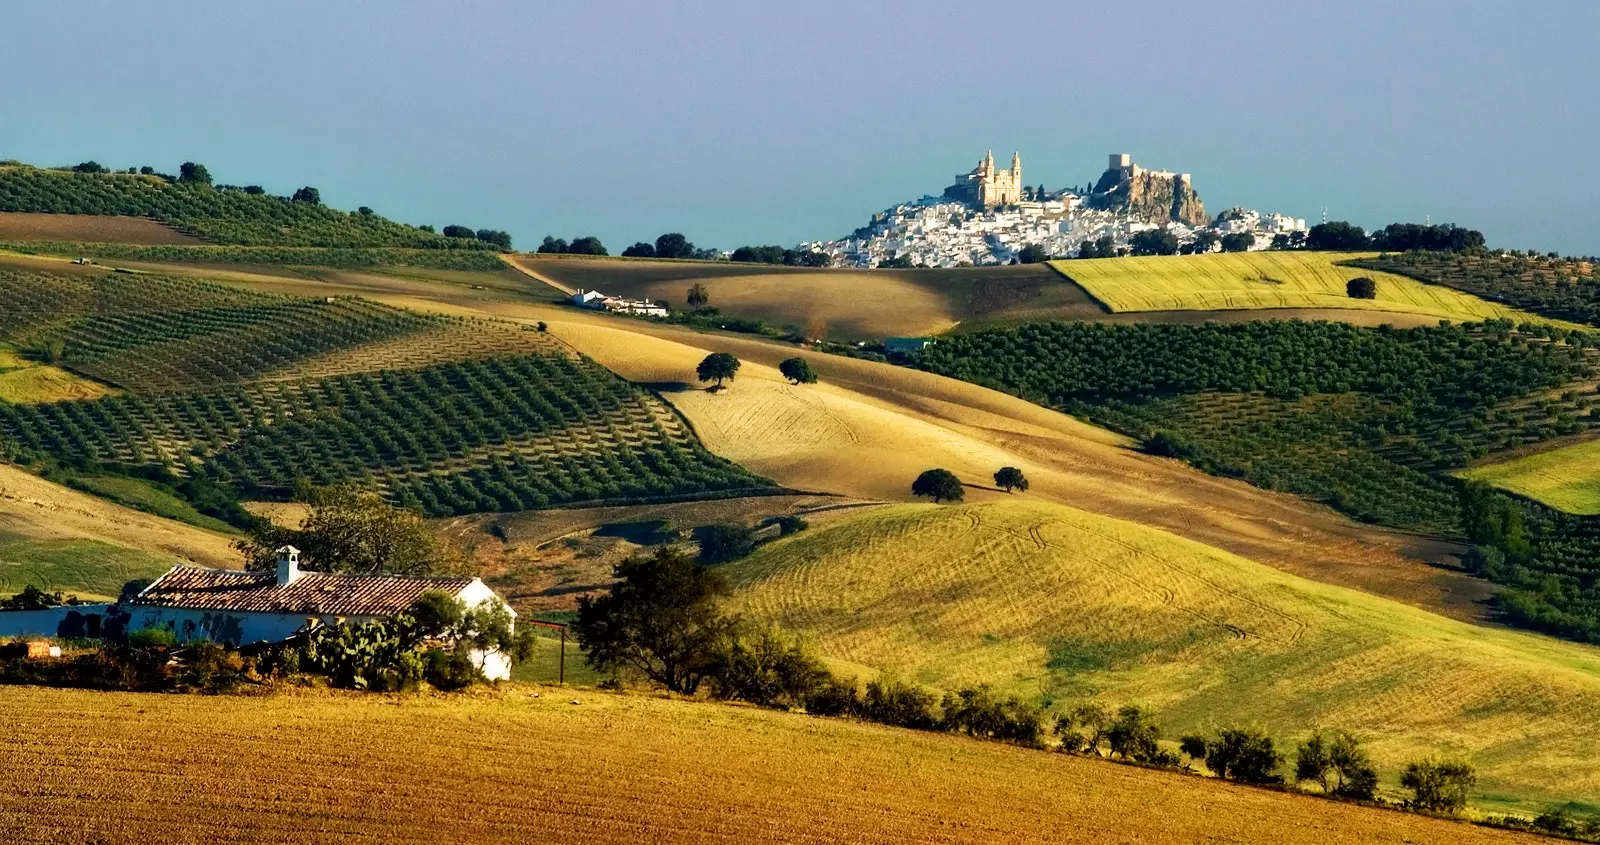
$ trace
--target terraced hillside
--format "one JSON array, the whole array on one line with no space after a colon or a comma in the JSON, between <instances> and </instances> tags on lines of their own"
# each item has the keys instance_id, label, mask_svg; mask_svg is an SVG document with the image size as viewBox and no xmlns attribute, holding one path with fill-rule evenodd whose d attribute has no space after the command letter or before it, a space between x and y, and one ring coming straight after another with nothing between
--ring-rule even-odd
<instances>
[{"instance_id":1,"label":"terraced hillside","mask_svg":"<svg viewBox=\"0 0 1600 845\"><path fill-rule=\"evenodd\" d=\"M0 166L0 211L98 216L149 217L185 233L213 242L249 245L344 247L401 247L443 249L495 249L492 245L462 238L448 238L369 213L347 213L312 202L201 184L187 184L156 175L72 172L9 164ZM42 240L69 240L59 235Z\"/></svg>"},{"instance_id":2,"label":"terraced hillside","mask_svg":"<svg viewBox=\"0 0 1600 845\"><path fill-rule=\"evenodd\" d=\"M659 400L588 361L575 358L547 334L509 323L422 315L356 298L311 299L246 291L208 282L126 274L78 275L8 274L0 288L5 304L0 332L27 355L53 359L61 366L124 389L120 396L0 407L0 428L11 454L28 461L126 469L152 465L221 482L240 495L282 498L302 479L321 484L350 481L378 488L395 501L438 515L530 508L585 501L707 497L770 488L770 484L706 452L686 425Z\"/></svg>"},{"instance_id":3,"label":"terraced hillside","mask_svg":"<svg viewBox=\"0 0 1600 845\"><path fill-rule=\"evenodd\" d=\"M302 843L366 837L399 842L526 843L742 842L1011 843L1020 841L1171 842L1221 841L1281 845L1400 843L1467 845L1542 841L1532 837L1431 818L1224 784L1218 781L962 739L768 711L662 699L533 689L480 697L366 698L311 693L258 697L157 696L6 687L0 697L14 730L0 740L0 771L31 788L0 791L0 839L43 843L180 841ZM347 778L352 764L374 776ZM440 772L450 772L451 787L439 788Z\"/></svg>"},{"instance_id":4,"label":"terraced hillside","mask_svg":"<svg viewBox=\"0 0 1600 845\"><path fill-rule=\"evenodd\" d=\"M1405 762L1436 752L1465 755L1478 766L1482 806L1537 811L1542 802L1591 801L1600 793L1600 765L1584 750L1600 738L1600 653L1589 647L1457 622L1360 592L1311 582L1135 523L1102 517L1021 495L971 506L902 505L855 513L769 545L729 569L741 612L805 634L830 658L946 689L988 681L1063 709L1088 697L1112 705L1138 703L1156 708L1170 735L1231 725L1261 725L1287 744L1318 728L1348 728L1369 745L1390 789Z\"/></svg>"},{"instance_id":5,"label":"terraced hillside","mask_svg":"<svg viewBox=\"0 0 1600 845\"><path fill-rule=\"evenodd\" d=\"M1297 251L1264 252L1052 261L1053 266L1083 287L1098 301L1116 313L1185 310L1343 309L1418 314L1448 319L1471 321L1489 318L1522 320L1534 318L1529 313L1442 286L1424 284L1404 276L1346 266L1342 263L1356 257L1350 254ZM1377 295L1375 299L1354 299L1347 295L1346 282L1361 275L1375 279Z\"/></svg>"}]
</instances>

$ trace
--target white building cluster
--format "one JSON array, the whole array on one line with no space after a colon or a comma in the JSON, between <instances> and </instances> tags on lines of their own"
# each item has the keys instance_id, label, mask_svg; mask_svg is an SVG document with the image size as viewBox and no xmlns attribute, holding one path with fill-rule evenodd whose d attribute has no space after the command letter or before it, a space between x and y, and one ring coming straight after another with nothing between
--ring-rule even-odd
<instances>
[{"instance_id":1,"label":"white building cluster","mask_svg":"<svg viewBox=\"0 0 1600 845\"><path fill-rule=\"evenodd\" d=\"M804 243L796 247L827 253L835 266L870 267L904 257L916 266L939 267L1011 263L1028 245L1038 246L1051 257L1077 256L1083 244L1110 237L1114 248L1125 248L1134 233L1164 227L1176 236L1180 244L1191 244L1204 228L1221 235L1248 233L1255 237L1251 249L1269 249L1275 235L1306 231L1306 220L1276 213L1264 214L1253 210L1229 209L1203 228L1176 222L1157 224L1141 221L1124 212L1093 209L1084 204L1082 196L1060 191L1041 201L1025 201L986 210L932 196L896 206L875 216L872 223L845 239Z\"/></svg>"}]
</instances>

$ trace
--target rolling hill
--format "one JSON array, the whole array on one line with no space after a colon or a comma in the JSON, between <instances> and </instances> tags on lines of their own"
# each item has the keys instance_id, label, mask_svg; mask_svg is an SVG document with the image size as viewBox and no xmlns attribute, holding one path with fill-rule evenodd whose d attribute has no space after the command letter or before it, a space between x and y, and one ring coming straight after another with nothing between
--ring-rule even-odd
<instances>
[{"instance_id":1,"label":"rolling hill","mask_svg":"<svg viewBox=\"0 0 1600 845\"><path fill-rule=\"evenodd\" d=\"M986 682L1058 703L1093 697L1110 705L1138 703L1155 707L1171 734L1236 725L1263 725L1287 745L1316 728L1345 728L1362 737L1391 786L1404 763L1436 752L1464 755L1477 764L1483 800L1502 808L1537 812L1543 802L1591 802L1600 790L1600 766L1584 751L1599 738L1593 716L1600 708L1600 650L1457 622L1360 592L1318 584L1144 526L1017 497L961 506L903 505L855 513L766 547L728 569L742 612L810 637L824 656L945 689Z\"/></svg>"},{"instance_id":2,"label":"rolling hill","mask_svg":"<svg viewBox=\"0 0 1600 845\"><path fill-rule=\"evenodd\" d=\"M1457 472L1458 477L1482 482L1522 495L1568 513L1583 515L1600 515L1600 441L1585 440L1579 442L1509 458L1480 464Z\"/></svg>"},{"instance_id":3,"label":"rolling hill","mask_svg":"<svg viewBox=\"0 0 1600 845\"><path fill-rule=\"evenodd\" d=\"M1411 278L1375 270L1345 266L1345 260L1373 257L1355 254L1292 251L1052 261L1054 267L1080 285L1112 312L1157 312L1177 310L1259 310L1316 308L1383 311L1465 321L1493 318L1518 321L1537 319L1533 314L1490 302L1448 287L1425 284ZM1357 299L1347 296L1346 282L1361 275L1375 279L1377 292L1375 299Z\"/></svg>"},{"instance_id":4,"label":"rolling hill","mask_svg":"<svg viewBox=\"0 0 1600 845\"><path fill-rule=\"evenodd\" d=\"M407 842L796 842L909 843L1091 841L1107 843L1219 841L1287 845L1338 843L1533 843L1534 837L1419 816L1224 784L1217 781L963 739L754 709L635 696L536 688L473 696L362 696L307 692L258 697L140 695L10 687L0 689L10 731L0 746L0 767L19 788L0 791L0 840L37 842L222 842L309 843L358 837Z\"/></svg>"}]
</instances>

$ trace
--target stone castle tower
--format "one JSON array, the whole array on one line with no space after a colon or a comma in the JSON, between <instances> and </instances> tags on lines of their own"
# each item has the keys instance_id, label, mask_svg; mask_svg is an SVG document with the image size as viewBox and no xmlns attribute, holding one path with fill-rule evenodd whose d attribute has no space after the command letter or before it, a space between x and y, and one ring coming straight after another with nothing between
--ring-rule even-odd
<instances>
[{"instance_id":1,"label":"stone castle tower","mask_svg":"<svg viewBox=\"0 0 1600 845\"><path fill-rule=\"evenodd\" d=\"M1020 202L1023 194L1022 168L1019 154L1014 152L1010 170L998 170L991 150L970 173L958 176L956 183L946 189L944 193L945 197L964 202L977 208L988 208Z\"/></svg>"}]
</instances>

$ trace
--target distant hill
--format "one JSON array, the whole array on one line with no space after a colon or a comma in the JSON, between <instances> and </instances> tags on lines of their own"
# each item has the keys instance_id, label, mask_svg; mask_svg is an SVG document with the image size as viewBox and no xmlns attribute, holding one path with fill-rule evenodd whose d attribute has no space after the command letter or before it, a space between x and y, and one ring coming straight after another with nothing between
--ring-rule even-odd
<instances>
[{"instance_id":1,"label":"distant hill","mask_svg":"<svg viewBox=\"0 0 1600 845\"><path fill-rule=\"evenodd\" d=\"M370 213L339 211L315 201L301 201L235 187L214 187L208 184L176 182L162 176L119 173L91 173L46 169L11 162L0 166L0 212L150 217L184 233L219 244L321 247L397 247L439 249L496 249L494 245L471 238L449 238ZM20 230L9 234L0 228L0 240L70 240L74 236L62 233L46 236L22 234Z\"/></svg>"}]
</instances>

